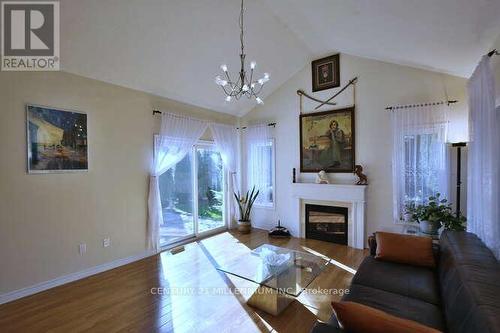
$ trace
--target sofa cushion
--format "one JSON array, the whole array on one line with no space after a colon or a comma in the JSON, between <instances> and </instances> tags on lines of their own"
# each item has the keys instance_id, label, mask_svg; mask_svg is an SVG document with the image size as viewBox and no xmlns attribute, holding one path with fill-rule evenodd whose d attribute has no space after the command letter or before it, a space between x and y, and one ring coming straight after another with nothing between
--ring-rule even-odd
<instances>
[{"instance_id":1,"label":"sofa cushion","mask_svg":"<svg viewBox=\"0 0 500 333\"><path fill-rule=\"evenodd\" d=\"M433 270L428 268L388 262L379 261L370 256L364 259L352 281L353 283L383 290L405 296L419 299L423 301L437 305L440 305L440 294L436 276Z\"/></svg>"},{"instance_id":2,"label":"sofa cushion","mask_svg":"<svg viewBox=\"0 0 500 333\"><path fill-rule=\"evenodd\" d=\"M443 309L449 329L453 332L500 332L500 306L497 302L500 298L500 265L491 252L476 235L464 232L444 232L440 240L442 252L438 268L442 297Z\"/></svg>"},{"instance_id":3,"label":"sofa cushion","mask_svg":"<svg viewBox=\"0 0 500 333\"><path fill-rule=\"evenodd\" d=\"M380 310L399 317L415 321L424 325L443 331L445 331L445 327L441 310L437 305L425 302L421 300L378 289L354 283L350 286L350 292L343 297L342 301L350 301L360 303Z\"/></svg>"},{"instance_id":4,"label":"sofa cushion","mask_svg":"<svg viewBox=\"0 0 500 333\"><path fill-rule=\"evenodd\" d=\"M384 232L376 232L375 236L377 245L376 254L375 258L379 260L394 262L405 264L434 268L436 264L434 259L432 242L432 238Z\"/></svg>"},{"instance_id":5,"label":"sofa cushion","mask_svg":"<svg viewBox=\"0 0 500 333\"><path fill-rule=\"evenodd\" d=\"M439 333L439 331L411 320L405 319L391 315L383 311L355 302L344 302L332 302L332 307L341 325L346 331L354 333L398 333L402 332L429 333Z\"/></svg>"}]
</instances>

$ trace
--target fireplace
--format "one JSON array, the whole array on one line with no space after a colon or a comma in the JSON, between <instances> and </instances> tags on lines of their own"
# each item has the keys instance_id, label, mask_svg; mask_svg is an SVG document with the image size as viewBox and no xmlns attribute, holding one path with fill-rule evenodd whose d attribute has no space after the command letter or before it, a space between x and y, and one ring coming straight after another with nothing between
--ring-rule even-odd
<instances>
[{"instance_id":1,"label":"fireplace","mask_svg":"<svg viewBox=\"0 0 500 333\"><path fill-rule=\"evenodd\" d=\"M306 238L321 240L346 245L348 244L348 208L342 207L321 205L305 204L305 224Z\"/></svg>"}]
</instances>

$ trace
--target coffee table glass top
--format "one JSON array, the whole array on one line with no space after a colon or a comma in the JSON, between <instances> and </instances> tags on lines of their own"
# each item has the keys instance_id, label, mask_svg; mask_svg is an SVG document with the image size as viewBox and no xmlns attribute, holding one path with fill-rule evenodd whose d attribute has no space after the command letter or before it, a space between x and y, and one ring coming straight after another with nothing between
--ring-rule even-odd
<instances>
[{"instance_id":1,"label":"coffee table glass top","mask_svg":"<svg viewBox=\"0 0 500 333\"><path fill-rule=\"evenodd\" d=\"M252 251L220 265L218 265L217 269L229 274L248 280L269 288L275 289L281 292L297 297L324 269L328 265L329 261L318 256L307 253L279 247L267 244L264 244Z\"/></svg>"}]
</instances>

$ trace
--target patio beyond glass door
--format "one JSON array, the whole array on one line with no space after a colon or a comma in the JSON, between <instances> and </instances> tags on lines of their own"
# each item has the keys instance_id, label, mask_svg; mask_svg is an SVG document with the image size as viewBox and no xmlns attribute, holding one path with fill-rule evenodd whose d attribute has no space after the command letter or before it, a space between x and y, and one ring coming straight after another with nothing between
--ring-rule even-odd
<instances>
[{"instance_id":1,"label":"patio beyond glass door","mask_svg":"<svg viewBox=\"0 0 500 333\"><path fill-rule=\"evenodd\" d=\"M177 164L159 177L160 196L162 205L163 223L160 224L160 245L163 246L195 235L194 204L193 195L194 191L193 184L193 171L192 167L193 161L193 154L189 153Z\"/></svg>"},{"instance_id":2,"label":"patio beyond glass door","mask_svg":"<svg viewBox=\"0 0 500 333\"><path fill-rule=\"evenodd\" d=\"M218 230L226 227L224 216L224 170L220 154L215 150L213 145L207 144L195 145L189 154L175 166L160 176L159 182L163 216L163 222L160 226L160 245L164 246Z\"/></svg>"},{"instance_id":3,"label":"patio beyond glass door","mask_svg":"<svg viewBox=\"0 0 500 333\"><path fill-rule=\"evenodd\" d=\"M223 217L224 207L224 187L223 166L221 157L219 152L215 151L212 146L196 146L197 170L197 176L196 181L198 197L197 208L198 233L202 233L218 229L225 226Z\"/></svg>"}]
</instances>

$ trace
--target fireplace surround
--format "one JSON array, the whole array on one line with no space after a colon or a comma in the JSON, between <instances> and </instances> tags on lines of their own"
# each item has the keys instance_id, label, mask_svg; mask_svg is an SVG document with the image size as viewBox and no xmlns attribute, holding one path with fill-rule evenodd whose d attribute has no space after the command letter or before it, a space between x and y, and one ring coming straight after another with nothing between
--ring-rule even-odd
<instances>
[{"instance_id":1,"label":"fireplace surround","mask_svg":"<svg viewBox=\"0 0 500 333\"><path fill-rule=\"evenodd\" d=\"M297 218L293 219L297 224L291 224L294 230L298 231L299 237L306 238L305 211L306 204L328 206L343 207L348 210L347 233L347 245L355 248L362 249L365 247L365 209L366 203L365 199L366 185L336 184L295 183L292 183L292 193L293 215Z\"/></svg>"}]
</instances>

